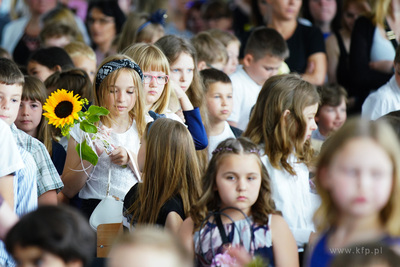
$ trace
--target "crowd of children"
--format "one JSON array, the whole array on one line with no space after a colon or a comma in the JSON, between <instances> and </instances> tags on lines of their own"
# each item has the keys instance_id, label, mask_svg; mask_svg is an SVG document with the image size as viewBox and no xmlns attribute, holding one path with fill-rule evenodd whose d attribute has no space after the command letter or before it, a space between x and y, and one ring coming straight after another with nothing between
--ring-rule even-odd
<instances>
[{"instance_id":1,"label":"crowd of children","mask_svg":"<svg viewBox=\"0 0 400 267\"><path fill-rule=\"evenodd\" d=\"M331 34L325 23L311 9L312 22L298 18L302 1L271 0L265 1L171 1L168 9L163 1L126 1L90 0L87 6L86 27L67 5L51 0L43 7L34 0L26 0L30 15L11 21L3 30L0 63L0 192L0 266L187 266L362 266L374 262L395 266L400 263L400 115L400 46L395 47L395 58L370 63L373 70L384 69L379 77L388 78L367 97L369 92L355 94L357 86L335 78L336 70L326 69L336 66L350 70L348 58L339 64L332 50L332 37L327 37L328 58L325 53L323 37ZM371 0L373 18L383 7L389 10L384 28L377 22L375 34L388 33L380 38L397 44L399 37L393 22L399 20L400 0L387 1ZM96 226L109 223L109 216L125 230L112 237L116 241L105 260L96 257ZM77 116L99 109L102 114L90 117L89 121L74 117L75 123L69 129L52 126L43 114L53 104L54 117L63 122L68 120L78 102L83 107ZM86 100L73 102L65 96L56 97L61 88ZM243 16L258 9L259 18L252 28ZM344 0L345 13L351 12L355 0ZM347 120L347 107L360 116ZM103 204L112 198L113 206ZM341 0L332 0L341 8Z\"/></svg>"}]
</instances>

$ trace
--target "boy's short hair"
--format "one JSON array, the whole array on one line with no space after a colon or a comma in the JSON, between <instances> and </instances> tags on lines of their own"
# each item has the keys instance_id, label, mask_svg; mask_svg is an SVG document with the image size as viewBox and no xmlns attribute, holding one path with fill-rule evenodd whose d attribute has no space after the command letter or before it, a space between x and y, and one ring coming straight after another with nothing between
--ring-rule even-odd
<instances>
[{"instance_id":1,"label":"boy's short hair","mask_svg":"<svg viewBox=\"0 0 400 267\"><path fill-rule=\"evenodd\" d=\"M348 95L347 92L344 87L338 84L330 84L328 85L319 86L317 89L320 96L321 102L319 107L321 107L325 105L327 105L335 107L340 105L344 97L346 103Z\"/></svg>"},{"instance_id":2,"label":"boy's short hair","mask_svg":"<svg viewBox=\"0 0 400 267\"><path fill-rule=\"evenodd\" d=\"M254 29L250 35L245 47L244 54L251 54L256 61L268 55L275 57L281 58L282 60L286 59L289 55L289 50L286 42L279 32L274 29L265 27L266 26L261 26Z\"/></svg>"},{"instance_id":3,"label":"boy's short hair","mask_svg":"<svg viewBox=\"0 0 400 267\"><path fill-rule=\"evenodd\" d=\"M240 40L233 34L229 32L218 29L211 29L207 31L212 37L218 40L226 47L231 43L234 42L238 44L240 47L241 43Z\"/></svg>"},{"instance_id":4,"label":"boy's short hair","mask_svg":"<svg viewBox=\"0 0 400 267\"><path fill-rule=\"evenodd\" d=\"M5 58L0 58L0 83L6 84L9 85L18 84L22 86L24 85L24 76L23 74L15 62L9 59Z\"/></svg>"},{"instance_id":5,"label":"boy's short hair","mask_svg":"<svg viewBox=\"0 0 400 267\"><path fill-rule=\"evenodd\" d=\"M63 259L66 263L76 260L81 260L84 267L88 264L94 256L95 248L95 234L91 228L86 218L80 213L72 207L62 205L54 206L41 206L36 210L23 216L20 220L9 232L5 240L6 249L10 254L14 253L17 246L26 248L30 246L37 247L45 251L55 255Z\"/></svg>"},{"instance_id":6,"label":"boy's short hair","mask_svg":"<svg viewBox=\"0 0 400 267\"><path fill-rule=\"evenodd\" d=\"M231 84L231 81L228 75L222 71L212 68L208 69L205 69L201 71L200 72L204 86L204 92L207 93L211 84L218 82Z\"/></svg>"},{"instance_id":7,"label":"boy's short hair","mask_svg":"<svg viewBox=\"0 0 400 267\"><path fill-rule=\"evenodd\" d=\"M223 64L227 64L228 56L225 46L218 40L214 38L207 32L200 32L191 39L191 42L195 48L197 55L197 61L199 62L203 61L207 64L211 64L219 62L223 62Z\"/></svg>"},{"instance_id":8,"label":"boy's short hair","mask_svg":"<svg viewBox=\"0 0 400 267\"><path fill-rule=\"evenodd\" d=\"M73 41L77 39L78 33L74 28L69 25L62 23L51 23L53 24L48 24L44 26L39 35L42 44L45 43L46 39L51 38L57 38L65 36L69 38L70 41Z\"/></svg>"},{"instance_id":9,"label":"boy's short hair","mask_svg":"<svg viewBox=\"0 0 400 267\"><path fill-rule=\"evenodd\" d=\"M96 61L96 56L94 51L91 47L86 44L82 42L74 41L64 47L64 49L72 59L73 57L78 56L85 56L94 61Z\"/></svg>"},{"instance_id":10,"label":"boy's short hair","mask_svg":"<svg viewBox=\"0 0 400 267\"><path fill-rule=\"evenodd\" d=\"M47 48L41 48L32 53L28 61L28 62L33 61L34 61L51 69L58 65L60 66L62 70L68 69L74 67L74 63L70 57L64 49L59 47L49 47Z\"/></svg>"},{"instance_id":11,"label":"boy's short hair","mask_svg":"<svg viewBox=\"0 0 400 267\"><path fill-rule=\"evenodd\" d=\"M0 58L6 58L11 60L12 59L11 55L7 50L2 47L0 47Z\"/></svg>"}]
</instances>

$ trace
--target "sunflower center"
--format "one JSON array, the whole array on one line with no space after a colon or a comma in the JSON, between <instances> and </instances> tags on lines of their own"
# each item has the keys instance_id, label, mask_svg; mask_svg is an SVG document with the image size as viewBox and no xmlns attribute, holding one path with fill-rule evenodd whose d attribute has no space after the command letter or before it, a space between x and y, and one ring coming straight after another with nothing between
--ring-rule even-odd
<instances>
[{"instance_id":1,"label":"sunflower center","mask_svg":"<svg viewBox=\"0 0 400 267\"><path fill-rule=\"evenodd\" d=\"M65 118L72 114L73 108L73 104L69 101L62 101L56 106L54 112L58 118Z\"/></svg>"}]
</instances>

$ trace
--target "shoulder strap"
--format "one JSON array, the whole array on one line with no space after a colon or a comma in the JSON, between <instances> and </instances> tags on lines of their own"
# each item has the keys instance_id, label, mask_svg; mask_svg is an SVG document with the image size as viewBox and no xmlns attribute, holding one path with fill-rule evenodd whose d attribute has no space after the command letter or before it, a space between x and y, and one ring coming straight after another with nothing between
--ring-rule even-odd
<instances>
[{"instance_id":1,"label":"shoulder strap","mask_svg":"<svg viewBox=\"0 0 400 267\"><path fill-rule=\"evenodd\" d=\"M396 37L394 33L391 29L388 23L387 24L387 20L385 18L384 24L387 38L390 40L395 50L396 50L396 49L398 45L398 41L397 43Z\"/></svg>"},{"instance_id":2,"label":"shoulder strap","mask_svg":"<svg viewBox=\"0 0 400 267\"><path fill-rule=\"evenodd\" d=\"M220 214L215 214L215 218L218 229L219 230L222 241L223 244L227 244L230 243L225 231L224 227L223 226Z\"/></svg>"}]
</instances>

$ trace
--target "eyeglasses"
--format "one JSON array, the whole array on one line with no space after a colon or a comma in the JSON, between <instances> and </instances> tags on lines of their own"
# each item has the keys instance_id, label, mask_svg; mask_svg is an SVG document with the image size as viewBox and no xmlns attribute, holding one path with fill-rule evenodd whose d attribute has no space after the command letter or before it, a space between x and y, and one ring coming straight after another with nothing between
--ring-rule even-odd
<instances>
[{"instance_id":1,"label":"eyeglasses","mask_svg":"<svg viewBox=\"0 0 400 267\"><path fill-rule=\"evenodd\" d=\"M144 83L147 84L151 83L152 80L155 79L157 83L157 84L162 85L166 84L168 82L169 78L169 76L168 75L152 76L154 75L144 74Z\"/></svg>"}]
</instances>

